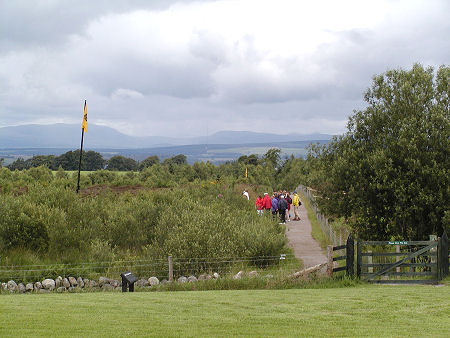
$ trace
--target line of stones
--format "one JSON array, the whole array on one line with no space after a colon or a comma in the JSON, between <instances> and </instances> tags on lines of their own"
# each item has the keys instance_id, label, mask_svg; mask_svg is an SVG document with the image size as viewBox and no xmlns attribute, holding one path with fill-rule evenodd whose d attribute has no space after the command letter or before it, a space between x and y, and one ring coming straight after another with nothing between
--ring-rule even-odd
<instances>
[{"instance_id":1,"label":"line of stones","mask_svg":"<svg viewBox=\"0 0 450 338\"><path fill-rule=\"evenodd\" d=\"M58 292L63 292L67 291L72 292L78 289L85 289L111 291L114 290L120 290L122 285L122 281L101 277L97 280L90 279L79 277L78 278L70 277L64 278L59 276L55 279L45 279L41 282L38 281L34 283L17 283L13 280L11 280L6 283L1 283L1 291L13 293L24 293L28 292L47 293L55 290ZM195 282L203 280L218 279L220 274L214 272L212 275L206 274L201 274L198 278L194 276L186 277L182 276L177 279L177 283ZM169 283L166 279L160 280L156 277L151 277L147 279L141 278L136 282L136 286L141 287L151 287L156 285Z\"/></svg>"}]
</instances>

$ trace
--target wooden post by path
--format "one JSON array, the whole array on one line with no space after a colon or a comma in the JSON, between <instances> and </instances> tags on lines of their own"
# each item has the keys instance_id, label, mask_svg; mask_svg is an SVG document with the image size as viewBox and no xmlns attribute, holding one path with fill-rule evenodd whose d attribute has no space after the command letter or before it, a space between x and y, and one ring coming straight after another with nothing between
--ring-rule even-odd
<instances>
[{"instance_id":1,"label":"wooden post by path","mask_svg":"<svg viewBox=\"0 0 450 338\"><path fill-rule=\"evenodd\" d=\"M169 282L172 282L173 280L173 262L171 254L170 256L168 256L169 273L168 279L169 277Z\"/></svg>"},{"instance_id":2,"label":"wooden post by path","mask_svg":"<svg viewBox=\"0 0 450 338\"><path fill-rule=\"evenodd\" d=\"M400 245L396 245L395 248L396 246L396 253L400 253ZM396 256L396 261L399 261L401 258L401 256ZM396 270L397 272L401 272L401 268L399 267L397 267ZM400 279L400 276L397 276L397 279Z\"/></svg>"},{"instance_id":3,"label":"wooden post by path","mask_svg":"<svg viewBox=\"0 0 450 338\"><path fill-rule=\"evenodd\" d=\"M331 227L328 222L328 219L325 219L325 222L326 226L329 230L329 234L330 240L333 244L333 245L337 245L336 244L334 240Z\"/></svg>"},{"instance_id":4,"label":"wooden post by path","mask_svg":"<svg viewBox=\"0 0 450 338\"><path fill-rule=\"evenodd\" d=\"M332 245L328 245L327 248L327 272L328 276L331 276L333 271L333 247Z\"/></svg>"}]
</instances>

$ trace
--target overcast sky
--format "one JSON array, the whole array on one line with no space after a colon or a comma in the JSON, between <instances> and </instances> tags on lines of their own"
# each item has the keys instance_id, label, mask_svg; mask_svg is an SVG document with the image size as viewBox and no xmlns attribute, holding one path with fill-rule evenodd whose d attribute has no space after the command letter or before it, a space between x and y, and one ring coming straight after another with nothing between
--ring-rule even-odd
<instances>
[{"instance_id":1,"label":"overcast sky","mask_svg":"<svg viewBox=\"0 0 450 338\"><path fill-rule=\"evenodd\" d=\"M221 130L246 130L286 134L292 132L306 134L316 132L336 134L344 132L348 116L356 109L364 107L363 92L370 86L372 76L393 68L410 68L415 62L436 67L450 62L450 0L377 0L373 1L353 0L290 0L189 1L75 0L0 0L0 127L33 123L81 123L84 100L87 99L89 122L109 126L131 135L203 136Z\"/></svg>"}]
</instances>

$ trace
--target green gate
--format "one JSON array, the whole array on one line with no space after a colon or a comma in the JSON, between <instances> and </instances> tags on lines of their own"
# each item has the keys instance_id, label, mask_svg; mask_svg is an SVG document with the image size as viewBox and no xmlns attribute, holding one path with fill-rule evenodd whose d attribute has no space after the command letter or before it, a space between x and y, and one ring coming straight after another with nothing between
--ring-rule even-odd
<instances>
[{"instance_id":1,"label":"green gate","mask_svg":"<svg viewBox=\"0 0 450 338\"><path fill-rule=\"evenodd\" d=\"M448 253L448 239L445 232L442 237L436 240L426 241L357 241L357 276L364 280L375 283L436 283L443 278L448 275L449 256Z\"/></svg>"},{"instance_id":2,"label":"green gate","mask_svg":"<svg viewBox=\"0 0 450 338\"><path fill-rule=\"evenodd\" d=\"M442 237L438 239L429 241L357 241L356 271L357 276L364 280L374 283L436 283L443 278L448 275L449 256L448 255L448 239L445 232Z\"/></svg>"}]
</instances>

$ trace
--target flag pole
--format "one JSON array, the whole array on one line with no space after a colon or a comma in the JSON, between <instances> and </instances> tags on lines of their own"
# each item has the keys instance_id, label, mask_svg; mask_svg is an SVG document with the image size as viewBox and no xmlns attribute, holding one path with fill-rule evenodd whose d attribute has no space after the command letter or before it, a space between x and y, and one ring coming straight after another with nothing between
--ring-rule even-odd
<instances>
[{"instance_id":1,"label":"flag pole","mask_svg":"<svg viewBox=\"0 0 450 338\"><path fill-rule=\"evenodd\" d=\"M84 108L83 121L82 125L81 142L80 151L79 164L77 182L77 186L76 193L79 193L80 187L80 175L82 159L83 145L85 128L87 131L87 116L86 99L85 101Z\"/></svg>"},{"instance_id":2,"label":"flag pole","mask_svg":"<svg viewBox=\"0 0 450 338\"><path fill-rule=\"evenodd\" d=\"M77 182L77 186L76 193L78 193L80 189L80 174L81 168L82 156L83 146L84 134L84 130L82 127L81 140L80 154L79 161L78 175Z\"/></svg>"}]
</instances>

